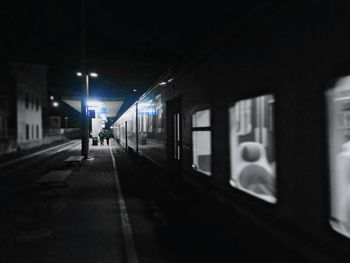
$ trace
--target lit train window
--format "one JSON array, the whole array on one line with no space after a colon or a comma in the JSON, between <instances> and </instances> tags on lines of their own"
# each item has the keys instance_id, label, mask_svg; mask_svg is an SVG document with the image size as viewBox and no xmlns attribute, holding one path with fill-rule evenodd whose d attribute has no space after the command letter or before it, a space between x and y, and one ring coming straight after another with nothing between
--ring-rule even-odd
<instances>
[{"instance_id":1,"label":"lit train window","mask_svg":"<svg viewBox=\"0 0 350 263\"><path fill-rule=\"evenodd\" d=\"M236 111L237 129L237 133L241 135L247 134L250 133L252 126L251 119L251 115L252 105L251 100L244 100L236 103Z\"/></svg>"},{"instance_id":2,"label":"lit train window","mask_svg":"<svg viewBox=\"0 0 350 263\"><path fill-rule=\"evenodd\" d=\"M163 113L162 102L161 94L158 94L155 98L155 106L156 124L156 132L158 133L162 133L162 117Z\"/></svg>"},{"instance_id":3,"label":"lit train window","mask_svg":"<svg viewBox=\"0 0 350 263\"><path fill-rule=\"evenodd\" d=\"M334 87L326 93L327 98L328 114L329 155L330 163L330 187L331 207L330 224L336 231L350 238L350 76L339 79L336 83Z\"/></svg>"},{"instance_id":4,"label":"lit train window","mask_svg":"<svg viewBox=\"0 0 350 263\"><path fill-rule=\"evenodd\" d=\"M236 102L234 106L229 109L230 155L231 172L230 179L230 185L232 186L271 203L276 203L275 186L275 165L276 167L274 148L274 134L273 123L274 99L273 95L265 95Z\"/></svg>"},{"instance_id":5,"label":"lit train window","mask_svg":"<svg viewBox=\"0 0 350 263\"><path fill-rule=\"evenodd\" d=\"M207 175L211 175L211 138L210 115L210 109L198 111L192 115L192 142L193 158L193 162L192 166L194 170L203 173Z\"/></svg>"}]
</instances>

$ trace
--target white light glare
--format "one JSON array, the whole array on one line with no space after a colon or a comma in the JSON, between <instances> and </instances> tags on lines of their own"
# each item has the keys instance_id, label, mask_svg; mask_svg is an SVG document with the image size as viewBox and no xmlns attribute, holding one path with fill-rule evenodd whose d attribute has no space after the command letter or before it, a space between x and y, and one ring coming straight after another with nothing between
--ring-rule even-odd
<instances>
[{"instance_id":1,"label":"white light glare","mask_svg":"<svg viewBox=\"0 0 350 263\"><path fill-rule=\"evenodd\" d=\"M51 95L50 98L50 100L54 100L54 96Z\"/></svg>"},{"instance_id":2,"label":"white light glare","mask_svg":"<svg viewBox=\"0 0 350 263\"><path fill-rule=\"evenodd\" d=\"M107 118L105 114L101 114L101 119L107 121Z\"/></svg>"},{"instance_id":3,"label":"white light glare","mask_svg":"<svg viewBox=\"0 0 350 263\"><path fill-rule=\"evenodd\" d=\"M53 107L58 107L59 105L59 103L55 101L54 103L53 101L53 105L52 103Z\"/></svg>"},{"instance_id":4,"label":"white light glare","mask_svg":"<svg viewBox=\"0 0 350 263\"><path fill-rule=\"evenodd\" d=\"M100 107L101 106L101 102L99 101L87 101L87 106L92 107Z\"/></svg>"},{"instance_id":5,"label":"white light glare","mask_svg":"<svg viewBox=\"0 0 350 263\"><path fill-rule=\"evenodd\" d=\"M174 80L172 78L168 80L168 83Z\"/></svg>"},{"instance_id":6,"label":"white light glare","mask_svg":"<svg viewBox=\"0 0 350 263\"><path fill-rule=\"evenodd\" d=\"M98 74L94 72L91 72L90 75L92 77L98 77Z\"/></svg>"},{"instance_id":7,"label":"white light glare","mask_svg":"<svg viewBox=\"0 0 350 263\"><path fill-rule=\"evenodd\" d=\"M135 92L138 90L134 89L132 90Z\"/></svg>"},{"instance_id":8,"label":"white light glare","mask_svg":"<svg viewBox=\"0 0 350 263\"><path fill-rule=\"evenodd\" d=\"M165 83L167 82L162 82L158 84L161 85L162 85L162 86L167 84Z\"/></svg>"},{"instance_id":9,"label":"white light glare","mask_svg":"<svg viewBox=\"0 0 350 263\"><path fill-rule=\"evenodd\" d=\"M82 76L82 73L81 72L77 72L76 75L80 77Z\"/></svg>"}]
</instances>

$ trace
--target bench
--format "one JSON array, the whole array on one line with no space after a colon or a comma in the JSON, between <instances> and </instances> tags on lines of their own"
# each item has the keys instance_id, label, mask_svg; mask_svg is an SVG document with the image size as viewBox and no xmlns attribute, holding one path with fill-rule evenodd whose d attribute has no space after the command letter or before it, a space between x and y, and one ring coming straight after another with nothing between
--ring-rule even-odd
<instances>
[{"instance_id":1,"label":"bench","mask_svg":"<svg viewBox=\"0 0 350 263\"><path fill-rule=\"evenodd\" d=\"M59 196L59 194L56 189L56 188L61 187L67 187L68 185L67 181L66 180L72 172L71 170L53 170L48 173L42 177L38 180L40 187L46 187L53 191L54 192Z\"/></svg>"},{"instance_id":2,"label":"bench","mask_svg":"<svg viewBox=\"0 0 350 263\"><path fill-rule=\"evenodd\" d=\"M77 168L80 166L81 166L82 162L84 158L83 156L71 156L65 160L66 163L70 165L72 165Z\"/></svg>"}]
</instances>

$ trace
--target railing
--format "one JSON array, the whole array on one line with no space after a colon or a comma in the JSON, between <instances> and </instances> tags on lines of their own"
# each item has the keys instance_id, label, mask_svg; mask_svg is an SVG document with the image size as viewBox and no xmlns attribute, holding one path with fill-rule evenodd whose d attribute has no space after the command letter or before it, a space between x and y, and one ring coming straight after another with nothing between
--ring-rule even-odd
<instances>
[{"instance_id":1,"label":"railing","mask_svg":"<svg viewBox=\"0 0 350 263\"><path fill-rule=\"evenodd\" d=\"M44 129L43 132L43 137L61 136L63 137L70 138L79 138L80 136L80 129L78 128L69 128L67 129Z\"/></svg>"},{"instance_id":2,"label":"railing","mask_svg":"<svg viewBox=\"0 0 350 263\"><path fill-rule=\"evenodd\" d=\"M81 133L80 128L70 128L66 129L61 129L63 133L63 135L67 138L72 139L76 139L81 137Z\"/></svg>"}]
</instances>

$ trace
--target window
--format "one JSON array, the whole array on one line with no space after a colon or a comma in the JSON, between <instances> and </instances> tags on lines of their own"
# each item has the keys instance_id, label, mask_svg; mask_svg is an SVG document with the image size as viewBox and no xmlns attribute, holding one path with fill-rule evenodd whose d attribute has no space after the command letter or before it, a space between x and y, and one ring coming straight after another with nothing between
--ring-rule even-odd
<instances>
[{"instance_id":1,"label":"window","mask_svg":"<svg viewBox=\"0 0 350 263\"><path fill-rule=\"evenodd\" d=\"M266 95L236 102L234 106L229 109L230 155L231 172L230 181L231 186L232 186L271 203L276 203L275 188L275 169L274 138L274 125L273 121L274 109L273 105L274 101L273 95Z\"/></svg>"},{"instance_id":2,"label":"window","mask_svg":"<svg viewBox=\"0 0 350 263\"><path fill-rule=\"evenodd\" d=\"M207 175L211 175L211 138L210 115L210 109L198 111L192 115L192 141L193 161L192 165L193 169L199 172L203 173Z\"/></svg>"},{"instance_id":3,"label":"window","mask_svg":"<svg viewBox=\"0 0 350 263\"><path fill-rule=\"evenodd\" d=\"M162 103L161 94L158 94L155 98L155 105L156 123L156 133L162 133L162 118L163 112Z\"/></svg>"},{"instance_id":4,"label":"window","mask_svg":"<svg viewBox=\"0 0 350 263\"><path fill-rule=\"evenodd\" d=\"M342 234L350 238L350 183L350 98L350 76L345 76L347 77L340 78L335 84L333 88L326 93L328 113L328 122L330 173L330 196L331 200L330 219L330 223L333 229Z\"/></svg>"},{"instance_id":5,"label":"window","mask_svg":"<svg viewBox=\"0 0 350 263\"><path fill-rule=\"evenodd\" d=\"M34 138L34 124L32 124L31 129L31 136L33 140Z\"/></svg>"},{"instance_id":6,"label":"window","mask_svg":"<svg viewBox=\"0 0 350 263\"><path fill-rule=\"evenodd\" d=\"M251 121L251 117L252 105L251 100L244 100L236 103L236 108L237 130L238 134L242 135L250 133L252 125Z\"/></svg>"},{"instance_id":7,"label":"window","mask_svg":"<svg viewBox=\"0 0 350 263\"><path fill-rule=\"evenodd\" d=\"M36 138L39 139L39 125L36 125Z\"/></svg>"},{"instance_id":8,"label":"window","mask_svg":"<svg viewBox=\"0 0 350 263\"><path fill-rule=\"evenodd\" d=\"M29 126L30 125L26 124L26 140L29 140Z\"/></svg>"},{"instance_id":9,"label":"window","mask_svg":"<svg viewBox=\"0 0 350 263\"><path fill-rule=\"evenodd\" d=\"M25 107L28 108L29 108L29 94L27 93L25 93Z\"/></svg>"}]
</instances>

